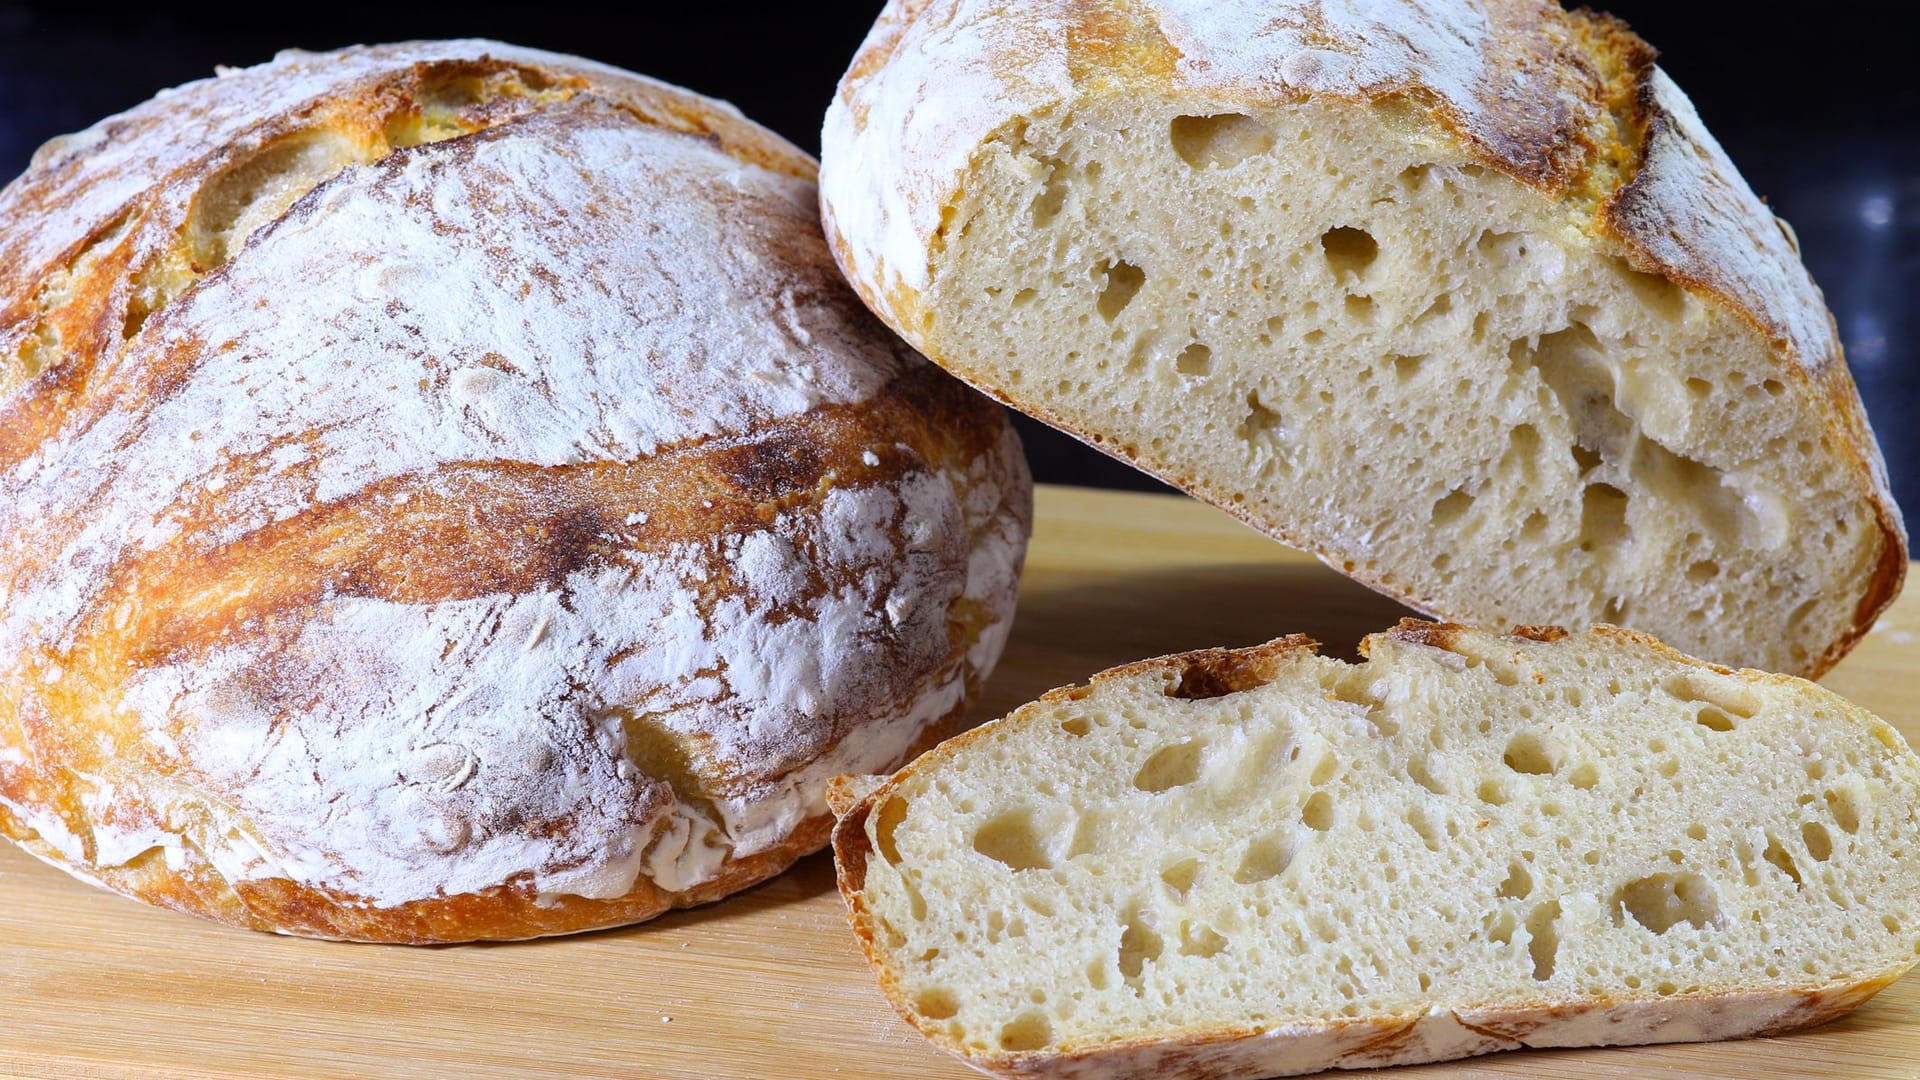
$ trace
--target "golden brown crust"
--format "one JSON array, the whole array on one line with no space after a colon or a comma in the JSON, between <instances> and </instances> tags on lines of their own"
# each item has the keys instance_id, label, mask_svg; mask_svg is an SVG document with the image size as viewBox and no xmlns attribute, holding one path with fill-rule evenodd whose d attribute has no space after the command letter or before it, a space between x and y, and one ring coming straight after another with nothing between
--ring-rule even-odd
<instances>
[{"instance_id":1,"label":"golden brown crust","mask_svg":"<svg viewBox=\"0 0 1920 1080\"><path fill-rule=\"evenodd\" d=\"M1030 480L1000 411L887 337L847 293L813 226L810 158L722 105L600 64L488 43L455 41L295 56L179 90L45 149L0 205L0 525L0 598L33 618L0 617L0 831L74 874L155 903L256 930L409 943L532 937L627 923L746 888L827 842L816 773L889 767L957 729L1003 639L1030 514ZM674 240L675 219L630 221L652 206L682 207L722 262ZM321 236L316 276L293 281L276 256ZM821 616L838 599L857 649L830 649ZM656 655L708 648L691 673L660 668ZM631 167L622 190L599 190L609 169Z\"/></svg>"},{"instance_id":2,"label":"golden brown crust","mask_svg":"<svg viewBox=\"0 0 1920 1080\"><path fill-rule=\"evenodd\" d=\"M208 918L238 928L318 938L416 945L488 940L508 941L602 929L649 920L667 911L710 903L778 875L799 859L826 847L835 825L832 815L818 815L801 822L783 842L769 849L731 861L718 876L682 893L668 893L642 878L628 895L607 901L565 895L541 899L529 883L500 887L465 895L382 908L282 879L230 882L194 852L180 870L165 867L158 849L124 866L87 868L82 875L104 886L164 908ZM0 806L0 831L46 862L71 872L76 868ZM963 728L967 709L964 703L930 726L909 754L910 759Z\"/></svg>"}]
</instances>

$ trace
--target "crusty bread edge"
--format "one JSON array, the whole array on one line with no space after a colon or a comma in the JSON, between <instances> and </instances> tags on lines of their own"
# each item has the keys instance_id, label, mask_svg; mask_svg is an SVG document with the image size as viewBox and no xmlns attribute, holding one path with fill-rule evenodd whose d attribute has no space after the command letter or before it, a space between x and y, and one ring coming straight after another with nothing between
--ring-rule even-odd
<instances>
[{"instance_id":1,"label":"crusty bread edge","mask_svg":"<svg viewBox=\"0 0 1920 1080\"><path fill-rule=\"evenodd\" d=\"M866 825L873 811L918 772L953 756L1003 725L1021 722L1044 704L1083 699L1097 682L1160 673L1171 684L1205 683L1243 689L1263 684L1289 656L1318 654L1318 642L1296 634L1247 648L1209 648L1132 662L1093 674L1086 683L1056 688L1002 718L961 733L916 758L890 777L840 777L829 786L828 802L837 819L832 831L837 886L847 907L850 926L888 1002L899 1016L935 1045L982 1072L1009 1077L1094 1077L1133 1080L1276 1076L1452 1060L1506 1049L1637 1045L1720 1040L1780 1034L1829 1022L1862 1005L1913 967L1914 960L1857 980L1759 990L1623 995L1591 1000L1572 999L1547 1007L1486 1005L1479 1008L1431 1011L1425 1015L1296 1022L1273 1027L1229 1026L1043 1051L967 1051L913 1011L878 940L877 915L865 904L864 881L873 846ZM1804 683L1795 676L1726 667L1686 655L1643 633L1602 624L1588 632L1693 667L1761 682ZM1469 626L1409 618L1361 642L1364 656L1383 638L1451 651ZM1508 636L1550 643L1569 636L1560 626L1520 626Z\"/></svg>"}]
</instances>

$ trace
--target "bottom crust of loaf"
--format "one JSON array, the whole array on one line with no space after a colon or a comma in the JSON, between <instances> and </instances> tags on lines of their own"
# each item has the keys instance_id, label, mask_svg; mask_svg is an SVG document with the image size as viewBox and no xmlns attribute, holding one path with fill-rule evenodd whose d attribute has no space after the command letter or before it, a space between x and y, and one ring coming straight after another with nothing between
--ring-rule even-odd
<instances>
[{"instance_id":1,"label":"bottom crust of loaf","mask_svg":"<svg viewBox=\"0 0 1920 1080\"><path fill-rule=\"evenodd\" d=\"M120 866L79 868L61 856L56 848L0 805L0 831L32 856L81 880L163 908L206 918L238 928L320 939L414 945L523 940L611 928L650 920L672 910L710 903L769 879L827 845L835 819L828 813L805 819L782 843L747 856L729 859L713 877L681 892L664 891L643 875L626 895L606 900L566 895L541 897L530 883L498 887L474 893L383 907L278 878L230 882L190 845L171 867L157 848ZM970 693L952 710L929 727L905 755L908 761L963 728Z\"/></svg>"}]
</instances>

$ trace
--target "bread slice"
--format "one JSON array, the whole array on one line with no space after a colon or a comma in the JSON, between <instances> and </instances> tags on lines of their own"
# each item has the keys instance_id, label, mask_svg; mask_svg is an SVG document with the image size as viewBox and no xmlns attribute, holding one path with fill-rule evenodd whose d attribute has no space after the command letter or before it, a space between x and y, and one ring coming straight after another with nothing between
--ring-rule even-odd
<instances>
[{"instance_id":1,"label":"bread slice","mask_svg":"<svg viewBox=\"0 0 1920 1080\"><path fill-rule=\"evenodd\" d=\"M1522 1046L1604 1045L1731 1038L1819 1024L1857 1006L1913 966L1920 946L1920 762L1893 728L1821 687L1790 677L1704 665L1631 631L1522 629L1509 636L1411 620L1367 640L1360 666L1317 656L1307 638L1161 658L1112 669L941 745L843 810L833 841L853 925L895 1008L927 1037L975 1066L1001 1075L1247 1077L1439 1060Z\"/></svg>"},{"instance_id":2,"label":"bread slice","mask_svg":"<svg viewBox=\"0 0 1920 1080\"><path fill-rule=\"evenodd\" d=\"M983 390L1181 487L1421 610L1476 624L1627 624L1713 661L1814 675L1837 661L1899 590L1906 537L1829 315L1789 232L1750 190L1646 45L1614 20L1539 0L1396 0L1358 5L1147 0L1123 5L997 0L895 0L856 59L825 122L821 184L828 231L842 265L870 305L925 354Z\"/></svg>"}]
</instances>

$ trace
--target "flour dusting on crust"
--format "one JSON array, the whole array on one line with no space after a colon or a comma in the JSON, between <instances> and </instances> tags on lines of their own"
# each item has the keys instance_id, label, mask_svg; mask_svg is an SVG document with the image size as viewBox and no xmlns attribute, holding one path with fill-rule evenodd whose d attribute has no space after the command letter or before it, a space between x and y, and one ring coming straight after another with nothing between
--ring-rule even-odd
<instances>
[{"instance_id":1,"label":"flour dusting on crust","mask_svg":"<svg viewBox=\"0 0 1920 1080\"><path fill-rule=\"evenodd\" d=\"M270 929L404 941L553 933L630 920L751 883L801 854L795 838L820 834L832 775L890 769L961 713L1003 645L1030 517L1030 482L1005 419L884 334L843 285L820 238L811 161L725 106L599 65L487 43L439 43L301 55L187 87L45 150L27 175L0 195L1 345L39 348L45 366L0 389L0 410L24 420L0 439L0 829L74 873L167 904ZM257 182L224 249L194 246L221 178L292 170Z\"/></svg>"}]
</instances>

